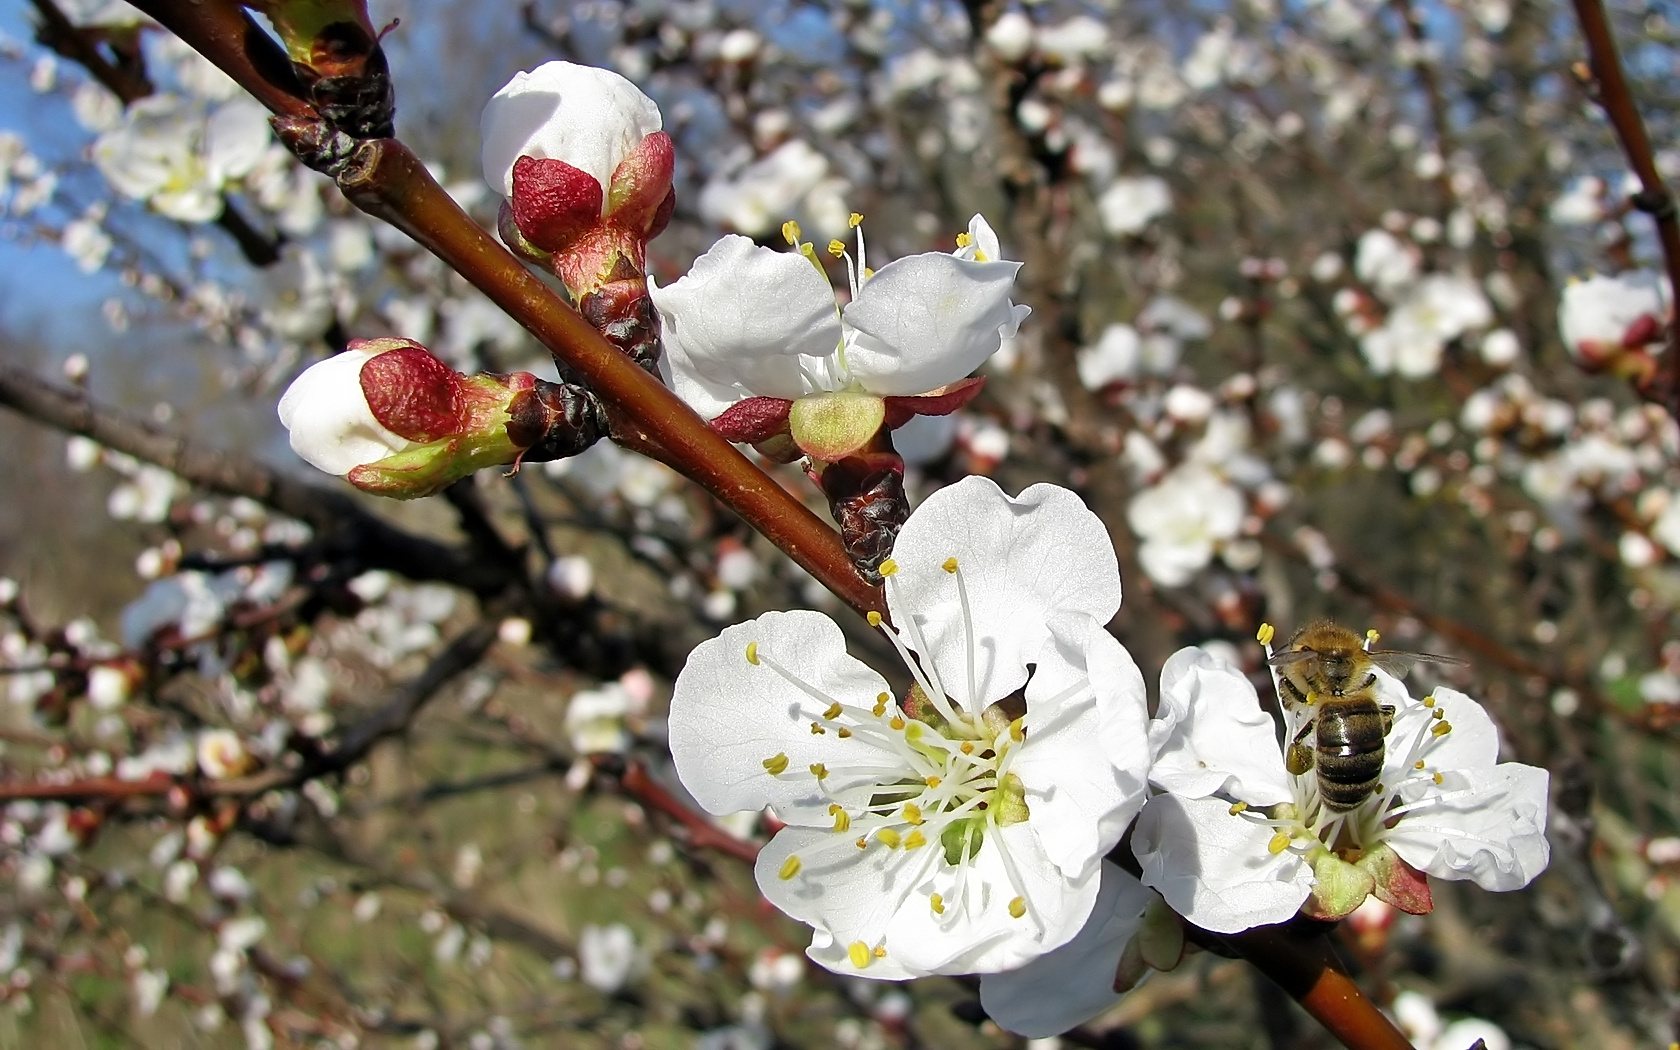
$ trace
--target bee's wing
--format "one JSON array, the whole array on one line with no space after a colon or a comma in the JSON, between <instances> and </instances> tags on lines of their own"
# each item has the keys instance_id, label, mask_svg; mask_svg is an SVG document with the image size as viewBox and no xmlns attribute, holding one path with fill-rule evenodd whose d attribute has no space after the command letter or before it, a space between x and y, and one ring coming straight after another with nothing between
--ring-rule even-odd
<instances>
[{"instance_id":1,"label":"bee's wing","mask_svg":"<svg viewBox=\"0 0 1680 1050\"><path fill-rule=\"evenodd\" d=\"M1393 650L1375 650L1367 653L1368 657L1381 669L1396 677L1404 677L1413 664L1427 663L1445 666L1467 666L1467 661L1454 657L1428 653Z\"/></svg>"},{"instance_id":2,"label":"bee's wing","mask_svg":"<svg viewBox=\"0 0 1680 1050\"><path fill-rule=\"evenodd\" d=\"M1286 668L1313 659L1317 658L1318 654L1312 650L1306 649L1291 650L1274 653L1268 659L1269 665L1275 668Z\"/></svg>"}]
</instances>

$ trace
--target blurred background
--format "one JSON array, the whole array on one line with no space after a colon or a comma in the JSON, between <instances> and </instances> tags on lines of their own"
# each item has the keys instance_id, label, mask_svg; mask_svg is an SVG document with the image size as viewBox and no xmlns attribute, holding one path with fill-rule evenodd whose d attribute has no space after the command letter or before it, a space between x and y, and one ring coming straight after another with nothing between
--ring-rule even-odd
<instances>
[{"instance_id":1,"label":"blurred background","mask_svg":"<svg viewBox=\"0 0 1680 1050\"><path fill-rule=\"evenodd\" d=\"M1365 909L1335 933L1367 993L1396 1014L1419 1047L1653 1047L1677 1037L1680 478L1674 417L1651 397L1662 332L1616 336L1666 318L1650 221L1627 203L1637 185L1575 64L1586 56L1570 6L1548 0L1246 0L1228 3L557 2L487 5L372 0L397 87L399 134L486 226L500 201L479 172L478 112L513 72L556 57L618 69L659 102L678 148L678 213L648 259L665 284L725 231L777 245L790 217L819 245L863 213L872 263L949 245L977 211L995 226L1033 316L987 367L979 400L896 434L914 498L971 473L1075 487L1110 526L1126 582L1115 630L1151 681L1177 647L1210 644L1268 689L1253 631L1326 616L1468 666L1415 672L1480 698L1503 730L1503 756L1552 771L1551 869L1528 890L1501 896L1439 882L1429 917ZM408 336L464 370L553 372L541 347L441 263L361 214L271 140L261 111L197 56L119 1L0 3L0 693L0 1046L921 1047L1020 1045L983 1019L972 984L939 978L901 986L840 979L805 962L807 930L763 904L734 843L769 834L757 814L701 829L649 802L682 797L664 746L663 709L687 651L722 627L769 609L840 607L772 547L670 470L603 444L572 461L483 474L414 504L374 500L298 462L273 411L284 384L353 337ZM1246 964L1199 954L1062 1041L1065 1046L1321 1047L1332 1040ZM1674 175L1676 6L1615 1L1611 16L1663 173ZM75 436L81 412L116 425L124 448ZM882 657L881 639L845 616L855 653ZM1610 347L1581 334L1614 315Z\"/></svg>"}]
</instances>

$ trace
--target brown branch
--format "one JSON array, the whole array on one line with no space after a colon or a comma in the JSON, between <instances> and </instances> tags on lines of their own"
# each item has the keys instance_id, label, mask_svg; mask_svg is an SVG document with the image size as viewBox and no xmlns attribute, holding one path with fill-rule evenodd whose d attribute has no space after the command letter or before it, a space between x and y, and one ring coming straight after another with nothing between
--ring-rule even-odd
<instances>
[{"instance_id":1,"label":"brown branch","mask_svg":"<svg viewBox=\"0 0 1680 1050\"><path fill-rule=\"evenodd\" d=\"M688 844L694 848L713 850L750 865L755 863L760 849L759 845L730 835L705 816L677 797L649 775L641 762L627 761L618 755L592 755L590 760L598 772L614 779L621 791L644 807L669 818L685 830Z\"/></svg>"},{"instance_id":2,"label":"brown branch","mask_svg":"<svg viewBox=\"0 0 1680 1050\"><path fill-rule=\"evenodd\" d=\"M1651 383L1653 399L1664 405L1675 419L1680 421L1680 310L1674 309L1674 297L1680 290L1680 227L1674 197L1658 171L1650 139L1627 82L1613 33L1602 0L1572 0L1587 48L1590 90L1615 132L1628 161L1642 186L1632 199L1636 207L1652 216L1661 249L1669 285L1670 314L1667 347L1659 376Z\"/></svg>"},{"instance_id":3,"label":"brown branch","mask_svg":"<svg viewBox=\"0 0 1680 1050\"><path fill-rule=\"evenodd\" d=\"M393 527L362 508L349 493L302 483L249 458L194 446L186 438L93 401L81 390L52 384L21 368L0 361L0 405L61 430L86 436L105 446L168 470L197 487L220 495L248 497L283 514L308 523L322 533L324 546L361 557L369 567L382 567L413 579L449 582L481 594L498 593L512 582L503 566L468 557L451 548Z\"/></svg>"}]
</instances>

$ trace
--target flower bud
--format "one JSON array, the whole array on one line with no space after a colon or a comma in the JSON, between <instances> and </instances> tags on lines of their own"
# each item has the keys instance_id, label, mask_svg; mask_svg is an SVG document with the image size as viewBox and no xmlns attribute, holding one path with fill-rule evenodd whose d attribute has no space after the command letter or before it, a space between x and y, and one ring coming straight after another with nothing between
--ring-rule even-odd
<instances>
[{"instance_id":1,"label":"flower bud","mask_svg":"<svg viewBox=\"0 0 1680 1050\"><path fill-rule=\"evenodd\" d=\"M294 381L278 405L294 451L320 470L342 476L363 490L400 499L428 495L483 467L517 462L536 444L539 458L575 453L594 439L587 417L569 418L566 388L541 383L529 373L465 376L454 371L420 345L400 337L353 341L343 353L312 366Z\"/></svg>"}]
</instances>

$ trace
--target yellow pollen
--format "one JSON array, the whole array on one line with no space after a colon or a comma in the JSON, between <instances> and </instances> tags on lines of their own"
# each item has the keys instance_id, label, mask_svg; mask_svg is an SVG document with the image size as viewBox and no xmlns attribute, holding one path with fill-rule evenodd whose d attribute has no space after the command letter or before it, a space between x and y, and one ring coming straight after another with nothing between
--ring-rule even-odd
<instances>
[{"instance_id":1,"label":"yellow pollen","mask_svg":"<svg viewBox=\"0 0 1680 1050\"><path fill-rule=\"evenodd\" d=\"M923 823L925 819L919 807L912 803L906 803L901 811L905 821L910 824L915 825L919 825Z\"/></svg>"},{"instance_id":2,"label":"yellow pollen","mask_svg":"<svg viewBox=\"0 0 1680 1050\"><path fill-rule=\"evenodd\" d=\"M878 959L887 957L887 951L884 944L879 944L872 949L872 955Z\"/></svg>"},{"instance_id":3,"label":"yellow pollen","mask_svg":"<svg viewBox=\"0 0 1680 1050\"><path fill-rule=\"evenodd\" d=\"M1012 741L1019 743L1024 740L1025 733L1021 718L1017 718L1010 723L1009 730L1009 734Z\"/></svg>"},{"instance_id":4,"label":"yellow pollen","mask_svg":"<svg viewBox=\"0 0 1680 1050\"><path fill-rule=\"evenodd\" d=\"M790 761L788 756L784 753L779 753L762 761L763 768L772 775L779 775L787 769Z\"/></svg>"},{"instance_id":5,"label":"yellow pollen","mask_svg":"<svg viewBox=\"0 0 1680 1050\"><path fill-rule=\"evenodd\" d=\"M760 662L758 655L758 643L755 641L748 643L745 653L747 661L752 665L758 666Z\"/></svg>"},{"instance_id":6,"label":"yellow pollen","mask_svg":"<svg viewBox=\"0 0 1680 1050\"><path fill-rule=\"evenodd\" d=\"M837 736L842 739L850 738L853 734L851 729L847 727L842 726L837 729Z\"/></svg>"},{"instance_id":7,"label":"yellow pollen","mask_svg":"<svg viewBox=\"0 0 1680 1050\"><path fill-rule=\"evenodd\" d=\"M1256 634L1257 641L1262 645L1270 645L1275 635L1275 628L1270 623L1264 622L1259 627Z\"/></svg>"},{"instance_id":8,"label":"yellow pollen","mask_svg":"<svg viewBox=\"0 0 1680 1050\"><path fill-rule=\"evenodd\" d=\"M872 955L867 945L861 941L854 941L848 947L848 959L854 967L861 970L867 967L872 959Z\"/></svg>"},{"instance_id":9,"label":"yellow pollen","mask_svg":"<svg viewBox=\"0 0 1680 1050\"><path fill-rule=\"evenodd\" d=\"M823 718L827 720L832 720L838 718L843 711L842 705L838 701L834 701L823 713Z\"/></svg>"},{"instance_id":10,"label":"yellow pollen","mask_svg":"<svg viewBox=\"0 0 1680 1050\"><path fill-rule=\"evenodd\" d=\"M935 775L931 775L925 778L925 782L928 788L937 788L941 782L941 778Z\"/></svg>"},{"instance_id":11,"label":"yellow pollen","mask_svg":"<svg viewBox=\"0 0 1680 1050\"><path fill-rule=\"evenodd\" d=\"M1008 911L1012 918L1020 919L1026 914L1026 903L1024 897L1016 896L1008 903Z\"/></svg>"},{"instance_id":12,"label":"yellow pollen","mask_svg":"<svg viewBox=\"0 0 1680 1050\"><path fill-rule=\"evenodd\" d=\"M1280 854L1289 846L1290 840L1290 836L1283 831L1279 831L1272 836L1267 845L1268 853L1274 856Z\"/></svg>"},{"instance_id":13,"label":"yellow pollen","mask_svg":"<svg viewBox=\"0 0 1680 1050\"><path fill-rule=\"evenodd\" d=\"M828 811L834 818L834 824L833 831L842 832L849 830L850 824L850 816L838 803L830 805Z\"/></svg>"},{"instance_id":14,"label":"yellow pollen","mask_svg":"<svg viewBox=\"0 0 1680 1050\"><path fill-rule=\"evenodd\" d=\"M884 620L878 611L870 610L866 616L866 620L871 628L879 628Z\"/></svg>"},{"instance_id":15,"label":"yellow pollen","mask_svg":"<svg viewBox=\"0 0 1680 1050\"><path fill-rule=\"evenodd\" d=\"M827 250L831 256L838 258L844 255L845 251L845 244L837 239L832 239L827 246Z\"/></svg>"},{"instance_id":16,"label":"yellow pollen","mask_svg":"<svg viewBox=\"0 0 1680 1050\"><path fill-rule=\"evenodd\" d=\"M896 829L889 827L883 827L877 831L876 837L890 849L897 849L901 844L901 837Z\"/></svg>"},{"instance_id":17,"label":"yellow pollen","mask_svg":"<svg viewBox=\"0 0 1680 1050\"><path fill-rule=\"evenodd\" d=\"M1431 717L1438 721L1445 718L1445 711L1441 708L1435 708L1431 713Z\"/></svg>"},{"instance_id":18,"label":"yellow pollen","mask_svg":"<svg viewBox=\"0 0 1680 1050\"><path fill-rule=\"evenodd\" d=\"M864 214L856 212L851 212L848 217L848 224L849 228L854 229L861 225L864 220Z\"/></svg>"},{"instance_id":19,"label":"yellow pollen","mask_svg":"<svg viewBox=\"0 0 1680 1050\"><path fill-rule=\"evenodd\" d=\"M964 248L973 243L973 237L969 232L964 231L956 235L956 244L958 248Z\"/></svg>"},{"instance_id":20,"label":"yellow pollen","mask_svg":"<svg viewBox=\"0 0 1680 1050\"><path fill-rule=\"evenodd\" d=\"M778 876L783 882L793 879L801 870L802 862L797 855L790 855L782 864L778 871Z\"/></svg>"},{"instance_id":21,"label":"yellow pollen","mask_svg":"<svg viewBox=\"0 0 1680 1050\"><path fill-rule=\"evenodd\" d=\"M958 747L962 754L967 755L972 755L976 749L973 742L965 741Z\"/></svg>"},{"instance_id":22,"label":"yellow pollen","mask_svg":"<svg viewBox=\"0 0 1680 1050\"><path fill-rule=\"evenodd\" d=\"M829 774L829 772L824 764L819 762L811 764L809 769L813 776L820 781L825 779Z\"/></svg>"},{"instance_id":23,"label":"yellow pollen","mask_svg":"<svg viewBox=\"0 0 1680 1050\"><path fill-rule=\"evenodd\" d=\"M1429 708L1433 708L1436 703L1436 698L1432 694L1423 698L1421 702L1424 707Z\"/></svg>"},{"instance_id":24,"label":"yellow pollen","mask_svg":"<svg viewBox=\"0 0 1680 1050\"><path fill-rule=\"evenodd\" d=\"M1438 771L1432 775L1432 779L1436 786L1441 786L1444 782L1444 775Z\"/></svg>"},{"instance_id":25,"label":"yellow pollen","mask_svg":"<svg viewBox=\"0 0 1680 1050\"><path fill-rule=\"evenodd\" d=\"M906 720L900 715L895 715L889 721L889 727L896 731L905 729Z\"/></svg>"},{"instance_id":26,"label":"yellow pollen","mask_svg":"<svg viewBox=\"0 0 1680 1050\"><path fill-rule=\"evenodd\" d=\"M1248 803L1239 801L1230 806L1228 812L1234 816L1240 814L1248 809Z\"/></svg>"},{"instance_id":27,"label":"yellow pollen","mask_svg":"<svg viewBox=\"0 0 1680 1050\"><path fill-rule=\"evenodd\" d=\"M907 850L915 849L924 846L927 840L923 834L919 829L913 829L910 833L905 836L903 840L903 847Z\"/></svg>"},{"instance_id":28,"label":"yellow pollen","mask_svg":"<svg viewBox=\"0 0 1680 1050\"><path fill-rule=\"evenodd\" d=\"M946 559L941 566L944 571L949 574L954 574L958 568L958 560L953 556Z\"/></svg>"},{"instance_id":29,"label":"yellow pollen","mask_svg":"<svg viewBox=\"0 0 1680 1050\"><path fill-rule=\"evenodd\" d=\"M887 577L894 575L898 570L898 565L894 559L888 558L880 565L879 570L880 576Z\"/></svg>"},{"instance_id":30,"label":"yellow pollen","mask_svg":"<svg viewBox=\"0 0 1680 1050\"><path fill-rule=\"evenodd\" d=\"M866 278L872 278L875 272L873 268L865 267L863 271L863 276Z\"/></svg>"},{"instance_id":31,"label":"yellow pollen","mask_svg":"<svg viewBox=\"0 0 1680 1050\"><path fill-rule=\"evenodd\" d=\"M1431 734L1436 737L1442 737L1450 733L1452 728L1450 722L1444 721L1439 722L1431 728Z\"/></svg>"},{"instance_id":32,"label":"yellow pollen","mask_svg":"<svg viewBox=\"0 0 1680 1050\"><path fill-rule=\"evenodd\" d=\"M781 231L783 237L790 246L797 244L802 234L801 228L797 222L793 220L788 220L782 224Z\"/></svg>"},{"instance_id":33,"label":"yellow pollen","mask_svg":"<svg viewBox=\"0 0 1680 1050\"><path fill-rule=\"evenodd\" d=\"M812 735L825 735L826 731L823 726L816 722L811 723L811 731Z\"/></svg>"},{"instance_id":34,"label":"yellow pollen","mask_svg":"<svg viewBox=\"0 0 1680 1050\"><path fill-rule=\"evenodd\" d=\"M1414 763L1414 769L1421 771L1427 767L1424 761L1420 759Z\"/></svg>"},{"instance_id":35,"label":"yellow pollen","mask_svg":"<svg viewBox=\"0 0 1680 1050\"><path fill-rule=\"evenodd\" d=\"M1367 630L1365 634L1367 645L1374 645L1381 637L1379 632L1375 628Z\"/></svg>"},{"instance_id":36,"label":"yellow pollen","mask_svg":"<svg viewBox=\"0 0 1680 1050\"><path fill-rule=\"evenodd\" d=\"M932 911L936 914L943 914L945 910L944 900L941 894L936 892L931 894L929 899Z\"/></svg>"},{"instance_id":37,"label":"yellow pollen","mask_svg":"<svg viewBox=\"0 0 1680 1050\"><path fill-rule=\"evenodd\" d=\"M861 836L855 840L855 846L860 850L866 849L868 843L866 837Z\"/></svg>"},{"instance_id":38,"label":"yellow pollen","mask_svg":"<svg viewBox=\"0 0 1680 1050\"><path fill-rule=\"evenodd\" d=\"M889 693L883 692L878 695L872 712L877 718L883 715L890 700Z\"/></svg>"}]
</instances>

